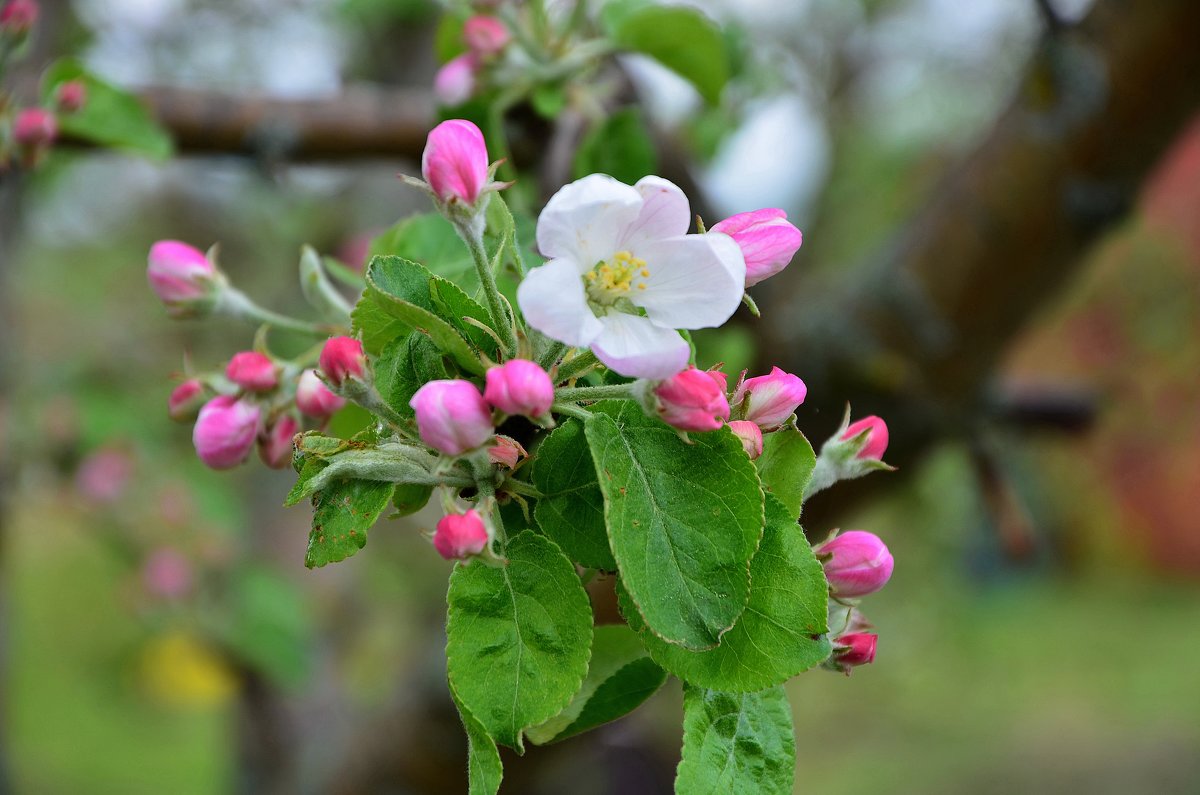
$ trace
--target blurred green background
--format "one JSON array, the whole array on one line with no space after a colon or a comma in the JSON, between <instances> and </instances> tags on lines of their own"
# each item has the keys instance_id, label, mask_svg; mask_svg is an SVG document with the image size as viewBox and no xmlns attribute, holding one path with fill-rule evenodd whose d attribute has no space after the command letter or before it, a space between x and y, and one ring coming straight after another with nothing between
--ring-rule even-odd
<instances>
[{"instance_id":1,"label":"blurred green background","mask_svg":"<svg viewBox=\"0 0 1200 795\"><path fill-rule=\"evenodd\" d=\"M63 147L36 174L2 176L7 201L0 224L7 387L0 400L0 447L10 474L3 526L4 790L22 793L464 792L465 742L443 687L444 588L449 569L422 537L436 515L379 523L363 553L326 570L303 569L309 512L280 507L292 476L253 464L232 473L208 472L192 455L189 429L167 421L164 403L185 356L205 368L250 345L249 329L168 320L144 283L145 251L158 238L221 244L223 268L265 306L300 307L294 269L301 243L354 260L353 244L425 204L393 176L419 166L385 159L292 164L267 145L256 157L186 153L166 163ZM880 636L878 660L847 678L815 670L789 684L797 729L797 793L1200 793L1200 518L1200 121L1187 128L1079 274L1011 344L998 377L1008 382L1061 385L1090 396L1086 428L994 430L977 439L951 435L901 472L887 492L836 506L836 526L868 528L886 539L898 562L891 584L866 606ZM1008 99L1045 27L1034 1L810 0L789 4L711 0L702 7L754 43L755 63L720 109L705 108L667 71L634 58L629 65L654 125L687 144L697 188L715 217L761 206L784 206L807 238L792 268L845 272L894 235L935 187L938 173L976 146ZM133 87L162 83L291 98L335 96L352 80L425 87L436 67L431 44L438 8L413 0L237 0L81 0L44 4L57 49L77 53L114 82ZM507 754L505 793L668 793L678 752L680 692L673 682L636 714L597 732L519 758ZM750 323L699 339L701 358L735 371L771 355ZM830 420L802 405L798 422L818 443ZM1065 20L1085 16L1089 2L1060 2ZM816 293L794 307L800 315L823 301Z\"/></svg>"}]
</instances>

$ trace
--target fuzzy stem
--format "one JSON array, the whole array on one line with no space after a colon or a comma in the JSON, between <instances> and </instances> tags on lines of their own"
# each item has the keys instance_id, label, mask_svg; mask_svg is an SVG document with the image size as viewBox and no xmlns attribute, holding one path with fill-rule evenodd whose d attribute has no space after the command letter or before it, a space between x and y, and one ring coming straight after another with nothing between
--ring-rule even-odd
<instances>
[{"instance_id":1,"label":"fuzzy stem","mask_svg":"<svg viewBox=\"0 0 1200 795\"><path fill-rule=\"evenodd\" d=\"M268 325L280 329L322 337L330 336L331 331L329 327L285 316L258 305L244 293L233 287L226 287L222 293L217 306L217 311L252 323Z\"/></svg>"},{"instance_id":2,"label":"fuzzy stem","mask_svg":"<svg viewBox=\"0 0 1200 795\"><path fill-rule=\"evenodd\" d=\"M557 402L593 401L611 398L620 399L631 399L633 395L631 384L608 385L570 388L561 388L556 391L555 398Z\"/></svg>"},{"instance_id":3,"label":"fuzzy stem","mask_svg":"<svg viewBox=\"0 0 1200 795\"><path fill-rule=\"evenodd\" d=\"M512 320L506 311L502 297L498 289L483 241L483 229L469 229L462 225L456 225L460 235L470 250L479 279L483 287L494 329L503 341L504 354L509 355L515 351L517 346Z\"/></svg>"},{"instance_id":4,"label":"fuzzy stem","mask_svg":"<svg viewBox=\"0 0 1200 795\"><path fill-rule=\"evenodd\" d=\"M559 369L557 377L559 381L568 381L579 376L586 371L599 363L594 353L589 350L580 353L572 359L562 364Z\"/></svg>"}]
</instances>

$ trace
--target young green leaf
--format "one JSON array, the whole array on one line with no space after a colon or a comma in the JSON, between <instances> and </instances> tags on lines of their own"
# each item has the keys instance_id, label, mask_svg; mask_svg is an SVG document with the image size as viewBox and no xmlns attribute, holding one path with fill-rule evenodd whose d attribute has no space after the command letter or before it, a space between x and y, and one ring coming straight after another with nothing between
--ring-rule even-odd
<instances>
[{"instance_id":1,"label":"young green leaf","mask_svg":"<svg viewBox=\"0 0 1200 795\"><path fill-rule=\"evenodd\" d=\"M615 21L613 36L617 46L650 56L692 83L707 102L716 105L729 76L729 60L725 42L718 26L700 11L682 6L666 6L652 5L622 15Z\"/></svg>"},{"instance_id":2,"label":"young green leaf","mask_svg":"<svg viewBox=\"0 0 1200 795\"><path fill-rule=\"evenodd\" d=\"M592 637L592 617L589 600L572 564L550 540L530 531L511 538L503 552L509 561L506 566L490 567L479 563L456 566L450 580L447 655L449 679L459 697L496 741L523 751L522 731L555 715L570 702L586 675Z\"/></svg>"},{"instance_id":3,"label":"young green leaf","mask_svg":"<svg viewBox=\"0 0 1200 795\"><path fill-rule=\"evenodd\" d=\"M458 710L468 738L468 759L469 795L496 795L501 784L503 773L502 763L496 744L483 725L464 704L451 686L451 695Z\"/></svg>"},{"instance_id":4,"label":"young green leaf","mask_svg":"<svg viewBox=\"0 0 1200 795\"><path fill-rule=\"evenodd\" d=\"M825 660L832 651L827 637L827 586L823 571L796 521L776 498L766 497L766 528L759 548L750 564L751 588L748 605L737 624L722 636L719 646L699 653L666 643L645 630L644 624L622 589L617 590L622 610L632 628L638 631L652 658L667 670L690 684L732 692L751 692L782 683Z\"/></svg>"},{"instance_id":5,"label":"young green leaf","mask_svg":"<svg viewBox=\"0 0 1200 795\"><path fill-rule=\"evenodd\" d=\"M688 686L684 690L684 730L682 758L677 771L675 791L678 795L789 795L793 790L795 755L795 743L790 706L782 686L760 692L737 695Z\"/></svg>"},{"instance_id":6,"label":"young green leaf","mask_svg":"<svg viewBox=\"0 0 1200 795\"><path fill-rule=\"evenodd\" d=\"M375 256L397 256L422 265L432 273L457 283L469 292L479 286L470 252L459 237L452 224L438 213L417 213L402 219L372 240L368 249L368 261Z\"/></svg>"},{"instance_id":7,"label":"young green leaf","mask_svg":"<svg viewBox=\"0 0 1200 795\"><path fill-rule=\"evenodd\" d=\"M407 516L415 513L423 508L431 498L434 487L430 485L412 484L397 484L393 493L392 502L396 510L395 516Z\"/></svg>"},{"instance_id":8,"label":"young green leaf","mask_svg":"<svg viewBox=\"0 0 1200 795\"><path fill-rule=\"evenodd\" d=\"M560 546L569 557L583 566L616 572L617 566L609 546L604 517L604 501L597 480L583 425L580 421L571 418L552 432L534 452L532 482L542 495L535 509L535 515L539 528Z\"/></svg>"},{"instance_id":9,"label":"young green leaf","mask_svg":"<svg viewBox=\"0 0 1200 795\"><path fill-rule=\"evenodd\" d=\"M384 401L402 416L410 417L415 414L409 402L418 389L427 382L448 377L442 355L431 339L421 334L413 334L393 341L384 346L374 366L375 385Z\"/></svg>"},{"instance_id":10,"label":"young green leaf","mask_svg":"<svg viewBox=\"0 0 1200 795\"><path fill-rule=\"evenodd\" d=\"M331 562L338 562L351 556L365 545L367 532L387 505L394 489L394 483L360 480L336 480L313 496L314 514L305 560L306 568L323 567Z\"/></svg>"},{"instance_id":11,"label":"young green leaf","mask_svg":"<svg viewBox=\"0 0 1200 795\"><path fill-rule=\"evenodd\" d=\"M778 498L795 519L800 517L804 490L812 476L816 461L816 454L805 436L795 428L784 428L764 436L763 452L755 462L764 489Z\"/></svg>"},{"instance_id":12,"label":"young green leaf","mask_svg":"<svg viewBox=\"0 0 1200 795\"><path fill-rule=\"evenodd\" d=\"M534 743L543 744L560 741L621 717L629 713L657 691L665 681L666 675L648 656L637 635L625 625L605 625L596 627L587 677L569 705L560 713L546 722L527 731L528 738Z\"/></svg>"},{"instance_id":13,"label":"young green leaf","mask_svg":"<svg viewBox=\"0 0 1200 795\"><path fill-rule=\"evenodd\" d=\"M668 425L646 415L633 402L605 402L596 405L584 428L605 503L605 516L610 545L623 581L648 628L665 641L696 650L712 648L743 613L750 591L749 564L763 531L763 496L755 469L736 438L726 429L692 435L692 444L684 443Z\"/></svg>"}]
</instances>

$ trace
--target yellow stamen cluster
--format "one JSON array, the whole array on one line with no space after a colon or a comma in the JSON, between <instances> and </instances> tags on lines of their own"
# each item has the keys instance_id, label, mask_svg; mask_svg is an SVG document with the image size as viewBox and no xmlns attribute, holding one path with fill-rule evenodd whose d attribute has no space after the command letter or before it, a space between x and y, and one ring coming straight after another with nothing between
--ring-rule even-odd
<instances>
[{"instance_id":1,"label":"yellow stamen cluster","mask_svg":"<svg viewBox=\"0 0 1200 795\"><path fill-rule=\"evenodd\" d=\"M635 257L630 251L619 251L608 262L602 262L585 274L590 294L597 300L607 299L610 301L633 290L646 290L646 284L644 280L651 275L645 260Z\"/></svg>"}]
</instances>

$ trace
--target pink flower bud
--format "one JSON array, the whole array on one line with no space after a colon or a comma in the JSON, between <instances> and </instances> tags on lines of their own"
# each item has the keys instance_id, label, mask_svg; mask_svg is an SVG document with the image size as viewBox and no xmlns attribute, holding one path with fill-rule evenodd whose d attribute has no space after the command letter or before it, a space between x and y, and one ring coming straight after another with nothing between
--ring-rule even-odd
<instances>
[{"instance_id":1,"label":"pink flower bud","mask_svg":"<svg viewBox=\"0 0 1200 795\"><path fill-rule=\"evenodd\" d=\"M59 86L56 93L58 108L67 113L73 113L79 111L86 102L87 94L83 81L73 80L64 83Z\"/></svg>"},{"instance_id":2,"label":"pink flower bud","mask_svg":"<svg viewBox=\"0 0 1200 795\"><path fill-rule=\"evenodd\" d=\"M849 440L863 432L867 432L866 441L856 457L862 459L870 459L881 460L887 448L889 439L887 424L880 418L872 415L859 420L849 425L839 438L843 441Z\"/></svg>"},{"instance_id":3,"label":"pink flower bud","mask_svg":"<svg viewBox=\"0 0 1200 795\"><path fill-rule=\"evenodd\" d=\"M476 57L471 52L457 56L445 64L436 73L433 86L434 95L440 105L447 107L453 107L463 104L475 93L478 65ZM425 181L430 181L427 175Z\"/></svg>"},{"instance_id":4,"label":"pink flower bud","mask_svg":"<svg viewBox=\"0 0 1200 795\"><path fill-rule=\"evenodd\" d=\"M850 633L841 635L834 642L835 649L832 662L848 676L852 667L873 663L875 657L877 640L877 635L870 633Z\"/></svg>"},{"instance_id":5,"label":"pink flower bud","mask_svg":"<svg viewBox=\"0 0 1200 795\"><path fill-rule=\"evenodd\" d=\"M48 111L41 108L25 108L18 112L12 126L13 139L17 144L25 147L36 148L48 146L58 137L58 124L54 115Z\"/></svg>"},{"instance_id":6,"label":"pink flower bud","mask_svg":"<svg viewBox=\"0 0 1200 795\"><path fill-rule=\"evenodd\" d=\"M542 418L547 415L554 400L554 386L548 374L536 362L520 359L513 359L502 365L490 368L486 374L485 399L493 407L506 414L525 416L531 418Z\"/></svg>"},{"instance_id":7,"label":"pink flower bud","mask_svg":"<svg viewBox=\"0 0 1200 795\"><path fill-rule=\"evenodd\" d=\"M710 231L728 234L741 248L746 265L746 288L756 284L784 270L802 244L802 232L786 220L786 213L781 209L762 209L756 211L737 214L714 225Z\"/></svg>"},{"instance_id":8,"label":"pink flower bud","mask_svg":"<svg viewBox=\"0 0 1200 795\"><path fill-rule=\"evenodd\" d=\"M245 461L255 443L261 416L259 406L245 400L239 400L231 396L217 396L204 405L201 409L193 431L193 441L198 457L209 467L220 470L234 467Z\"/></svg>"},{"instance_id":9,"label":"pink flower bud","mask_svg":"<svg viewBox=\"0 0 1200 795\"><path fill-rule=\"evenodd\" d=\"M716 384L723 394L728 392L728 375L718 369L712 369L704 371Z\"/></svg>"},{"instance_id":10,"label":"pink flower bud","mask_svg":"<svg viewBox=\"0 0 1200 795\"><path fill-rule=\"evenodd\" d=\"M180 315L188 314L213 298L217 287L217 271L202 251L182 242L166 240L157 242L151 247L148 259L147 277L152 288L161 300L173 314Z\"/></svg>"},{"instance_id":11,"label":"pink flower bud","mask_svg":"<svg viewBox=\"0 0 1200 795\"><path fill-rule=\"evenodd\" d=\"M235 354L231 359L226 368L226 377L242 389L259 392L271 391L278 386L278 378L275 365L269 357L257 351L246 351Z\"/></svg>"},{"instance_id":12,"label":"pink flower bud","mask_svg":"<svg viewBox=\"0 0 1200 795\"><path fill-rule=\"evenodd\" d=\"M805 399L807 388L801 379L774 366L770 374L743 380L735 392L732 404L739 409L748 396L744 419L754 422L764 430L772 430L782 425Z\"/></svg>"},{"instance_id":13,"label":"pink flower bud","mask_svg":"<svg viewBox=\"0 0 1200 795\"><path fill-rule=\"evenodd\" d=\"M497 55L507 46L511 39L511 35L505 24L495 17L483 15L477 15L470 18L465 22L463 30L463 38L471 52L480 58L487 58Z\"/></svg>"},{"instance_id":14,"label":"pink flower bud","mask_svg":"<svg viewBox=\"0 0 1200 795\"><path fill-rule=\"evenodd\" d=\"M39 15L39 5L33 0L9 0L0 10L0 31L15 36L22 36L28 33L36 23Z\"/></svg>"},{"instance_id":15,"label":"pink flower bud","mask_svg":"<svg viewBox=\"0 0 1200 795\"><path fill-rule=\"evenodd\" d=\"M469 205L475 204L488 180L488 154L482 133L476 125L469 121L456 119L443 122L435 127L429 134L422 158L422 173L425 180L440 200L447 203L456 201Z\"/></svg>"},{"instance_id":16,"label":"pink flower bud","mask_svg":"<svg viewBox=\"0 0 1200 795\"><path fill-rule=\"evenodd\" d=\"M298 420L290 414L284 414L275 421L258 439L258 451L261 459L269 468L282 469L290 465L292 459L293 445L293 439L300 429Z\"/></svg>"},{"instance_id":17,"label":"pink flower bud","mask_svg":"<svg viewBox=\"0 0 1200 795\"><path fill-rule=\"evenodd\" d=\"M142 569L142 581L147 592L156 597L167 599L176 599L184 596L191 590L193 578L191 565L187 558L174 549L164 548L154 551L146 560Z\"/></svg>"},{"instance_id":18,"label":"pink flower bud","mask_svg":"<svg viewBox=\"0 0 1200 795\"><path fill-rule=\"evenodd\" d=\"M195 419L200 408L206 401L204 385L197 379L189 379L176 386L172 391L168 400L168 414L171 419L178 422L190 422Z\"/></svg>"},{"instance_id":19,"label":"pink flower bud","mask_svg":"<svg viewBox=\"0 0 1200 795\"><path fill-rule=\"evenodd\" d=\"M882 541L872 533L852 529L814 547L814 553L821 558L832 595L839 598L858 598L878 591L886 584L892 575L894 564L893 557Z\"/></svg>"},{"instance_id":20,"label":"pink flower bud","mask_svg":"<svg viewBox=\"0 0 1200 795\"><path fill-rule=\"evenodd\" d=\"M664 422L680 430L701 432L719 429L730 416L730 408L720 381L709 372L699 370L693 366L659 383L653 390L657 400L657 411Z\"/></svg>"},{"instance_id":21,"label":"pink flower bud","mask_svg":"<svg viewBox=\"0 0 1200 795\"><path fill-rule=\"evenodd\" d=\"M742 420L728 422L730 430L738 437L751 460L757 459L762 454L763 448L763 436L760 428L753 422Z\"/></svg>"},{"instance_id":22,"label":"pink flower bud","mask_svg":"<svg viewBox=\"0 0 1200 795\"><path fill-rule=\"evenodd\" d=\"M134 463L129 453L124 450L115 448L99 449L87 456L81 463L76 473L75 481L77 490L87 499L97 503L115 503L123 496L133 474Z\"/></svg>"},{"instance_id":23,"label":"pink flower bud","mask_svg":"<svg viewBox=\"0 0 1200 795\"><path fill-rule=\"evenodd\" d=\"M330 416L340 410L345 404L345 400L328 389L318 376L315 370L310 369L303 372L298 381L295 399L298 409L305 415L319 419L323 419Z\"/></svg>"},{"instance_id":24,"label":"pink flower bud","mask_svg":"<svg viewBox=\"0 0 1200 795\"><path fill-rule=\"evenodd\" d=\"M410 401L410 406L415 410L419 435L426 444L444 454L455 456L484 445L493 435L492 413L483 396L473 384L464 380L436 380L427 383L418 390Z\"/></svg>"},{"instance_id":25,"label":"pink flower bud","mask_svg":"<svg viewBox=\"0 0 1200 795\"><path fill-rule=\"evenodd\" d=\"M464 559L480 554L486 547L490 540L488 530L477 512L473 508L464 514L447 514L437 524L433 542L435 548L442 557L449 560Z\"/></svg>"},{"instance_id":26,"label":"pink flower bud","mask_svg":"<svg viewBox=\"0 0 1200 795\"><path fill-rule=\"evenodd\" d=\"M329 381L339 387L347 378L352 377L360 379L365 376L366 360L362 344L359 340L344 336L331 337L325 344L319 358L319 367Z\"/></svg>"},{"instance_id":27,"label":"pink flower bud","mask_svg":"<svg viewBox=\"0 0 1200 795\"><path fill-rule=\"evenodd\" d=\"M527 452L520 443L510 437L502 435L496 435L496 445L488 448L489 462L512 469L516 467L521 458L527 456Z\"/></svg>"}]
</instances>

